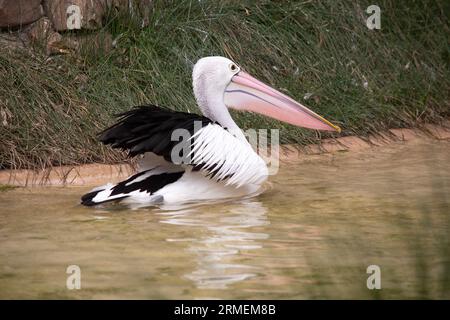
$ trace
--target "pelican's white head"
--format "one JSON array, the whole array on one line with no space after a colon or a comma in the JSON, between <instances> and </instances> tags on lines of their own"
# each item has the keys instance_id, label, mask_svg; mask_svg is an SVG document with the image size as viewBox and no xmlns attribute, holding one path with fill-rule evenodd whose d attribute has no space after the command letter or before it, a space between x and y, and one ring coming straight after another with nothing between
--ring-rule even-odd
<instances>
[{"instance_id":1,"label":"pelican's white head","mask_svg":"<svg viewBox=\"0 0 450 320\"><path fill-rule=\"evenodd\" d=\"M203 114L209 118L220 123L223 126L228 127L235 127L234 123L230 116L228 111L224 103L224 93L232 78L236 74L241 70L239 68L234 62L227 58L219 56L213 56L209 57L205 57L198 60L193 69L193 90L198 104Z\"/></svg>"},{"instance_id":2,"label":"pelican's white head","mask_svg":"<svg viewBox=\"0 0 450 320\"><path fill-rule=\"evenodd\" d=\"M334 125L325 119L291 98L270 87L241 70L239 66L228 58L217 56L201 58L195 65L193 71L193 89L198 104L204 115L226 127L233 129L237 128L226 107L259 113L284 122L307 128L340 132L340 128Z\"/></svg>"}]
</instances>

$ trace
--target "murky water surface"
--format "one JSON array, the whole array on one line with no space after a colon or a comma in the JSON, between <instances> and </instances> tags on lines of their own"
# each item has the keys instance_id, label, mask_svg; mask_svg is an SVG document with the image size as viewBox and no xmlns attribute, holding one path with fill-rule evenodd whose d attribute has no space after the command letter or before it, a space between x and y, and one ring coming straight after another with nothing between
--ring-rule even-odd
<instances>
[{"instance_id":1,"label":"murky water surface","mask_svg":"<svg viewBox=\"0 0 450 320\"><path fill-rule=\"evenodd\" d=\"M272 177L270 189L256 198L174 209L156 208L127 209L122 207L88 208L78 205L79 197L89 188L21 188L0 193L0 298L185 298L190 299L211 298L256 299L281 298L292 299L315 298L450 298L450 142L427 141L419 143L397 144L361 153L340 153L333 155L316 156L305 162L283 163L278 176ZM68 290L66 286L68 265L78 265L81 269L81 290ZM381 290L369 290L366 285L368 276L366 270L369 265L378 265L381 271Z\"/></svg>"}]
</instances>

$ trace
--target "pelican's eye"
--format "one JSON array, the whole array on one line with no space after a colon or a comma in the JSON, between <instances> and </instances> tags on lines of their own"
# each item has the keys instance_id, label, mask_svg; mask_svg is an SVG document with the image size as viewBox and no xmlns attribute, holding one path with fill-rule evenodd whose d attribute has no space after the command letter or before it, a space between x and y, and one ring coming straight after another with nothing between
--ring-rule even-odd
<instances>
[{"instance_id":1,"label":"pelican's eye","mask_svg":"<svg viewBox=\"0 0 450 320\"><path fill-rule=\"evenodd\" d=\"M236 72L238 69L238 68L235 64L231 63L229 66L229 67L232 72Z\"/></svg>"}]
</instances>

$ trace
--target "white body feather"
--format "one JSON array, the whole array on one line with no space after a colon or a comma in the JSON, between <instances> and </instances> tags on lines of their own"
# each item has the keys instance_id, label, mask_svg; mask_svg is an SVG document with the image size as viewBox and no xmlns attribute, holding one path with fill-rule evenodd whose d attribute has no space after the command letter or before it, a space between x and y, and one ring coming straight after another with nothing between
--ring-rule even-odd
<instances>
[{"instance_id":1,"label":"white body feather","mask_svg":"<svg viewBox=\"0 0 450 320\"><path fill-rule=\"evenodd\" d=\"M260 184L266 180L268 175L268 170L264 161L254 151L249 143L245 140L236 137L220 126L216 124L210 124L196 132L192 138L194 141L191 152L192 156L191 160L193 164L205 164L205 170L216 166L220 168L214 178L219 181L230 175L232 177L226 179L226 185L232 185L238 187L248 184Z\"/></svg>"},{"instance_id":2,"label":"white body feather","mask_svg":"<svg viewBox=\"0 0 450 320\"><path fill-rule=\"evenodd\" d=\"M170 204L207 200L232 198L255 194L261 189L261 184L267 179L268 170L263 160L253 150L248 142L236 137L217 124L209 124L196 132L191 139L194 141L191 152L193 156L191 160L191 164L205 164L201 171L193 171L190 165L178 165L168 162L152 153L146 153L139 163L139 171L149 171L129 182L125 185L131 186L155 174L185 171L181 178L176 181L165 186L153 193L137 190L125 194L121 193L110 196L114 184L108 184L95 190L104 189L93 198L93 202L100 202L123 198L127 196L121 203L149 203L162 202ZM215 164L219 168L214 177L210 177L210 168Z\"/></svg>"}]
</instances>

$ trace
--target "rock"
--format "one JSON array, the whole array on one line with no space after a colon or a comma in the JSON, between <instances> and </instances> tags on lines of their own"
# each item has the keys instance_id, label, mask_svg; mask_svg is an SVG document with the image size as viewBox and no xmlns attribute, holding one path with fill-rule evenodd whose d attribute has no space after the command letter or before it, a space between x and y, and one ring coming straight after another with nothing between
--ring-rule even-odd
<instances>
[{"instance_id":1,"label":"rock","mask_svg":"<svg viewBox=\"0 0 450 320\"><path fill-rule=\"evenodd\" d=\"M48 36L51 31L52 33L52 28L50 20L46 17L44 17L27 26L25 30L24 31L26 34L30 42L34 44L43 41L45 41Z\"/></svg>"},{"instance_id":2,"label":"rock","mask_svg":"<svg viewBox=\"0 0 450 320\"><path fill-rule=\"evenodd\" d=\"M29 41L33 46L37 46L45 49L46 54L48 55L66 53L69 51L65 51L62 37L59 33L53 30L52 25L50 21L47 17L44 17L28 26L25 30L25 32Z\"/></svg>"},{"instance_id":3,"label":"rock","mask_svg":"<svg viewBox=\"0 0 450 320\"><path fill-rule=\"evenodd\" d=\"M41 0L0 0L0 27L15 27L29 24L37 20L43 16L43 9L41 5Z\"/></svg>"},{"instance_id":4,"label":"rock","mask_svg":"<svg viewBox=\"0 0 450 320\"><path fill-rule=\"evenodd\" d=\"M102 21L107 11L107 1L105 0L92 1L88 0L44 0L44 8L46 14L52 22L55 30L60 31L83 29L95 30L102 26Z\"/></svg>"}]
</instances>

